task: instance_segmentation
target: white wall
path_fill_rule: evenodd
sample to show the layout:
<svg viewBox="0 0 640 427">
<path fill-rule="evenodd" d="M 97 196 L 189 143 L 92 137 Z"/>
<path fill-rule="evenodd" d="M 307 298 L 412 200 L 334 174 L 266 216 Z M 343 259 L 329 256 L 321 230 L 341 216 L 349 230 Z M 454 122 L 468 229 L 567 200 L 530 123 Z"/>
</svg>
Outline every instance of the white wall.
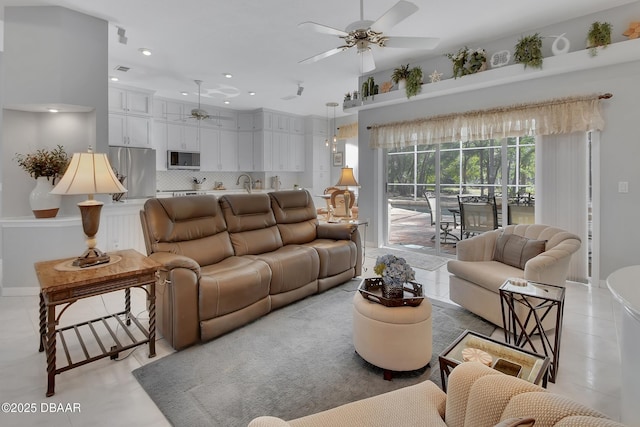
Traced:
<svg viewBox="0 0 640 427">
<path fill-rule="evenodd" d="M 28 195 L 35 184 L 33 180 L 17 166 L 14 159 L 16 153 L 27 153 L 39 148 L 53 148 L 60 143 L 70 155 L 76 151 L 85 151 L 90 144 L 97 152 L 108 152 L 108 82 L 107 41 L 108 29 L 106 21 L 59 7 L 5 7 L 4 22 L 4 46 L 0 92 L 3 110 L 2 135 L 0 141 L 2 154 L 0 172 L 5 185 L 2 194 L 2 216 L 30 215 L 31 211 L 27 206 Z M 73 111 L 91 111 L 87 113 L 66 113 L 57 115 L 19 111 L 31 108 L 42 108 L 52 104 L 62 105 Z M 65 198 L 62 208 L 62 214 L 69 213 L 70 198 Z"/>
<path fill-rule="evenodd" d="M 410 101 L 398 105 L 359 111 L 359 143 L 360 183 L 367 183 L 360 190 L 360 216 L 373 218 L 373 224 L 369 227 L 371 238 L 375 244 L 381 244 L 386 223 L 386 206 L 382 205 L 385 178 L 381 151 L 368 148 L 369 132 L 366 128 L 370 125 L 444 114 L 511 105 L 526 102 L 532 102 L 567 96 L 609 92 L 615 97 L 602 103 L 607 128 L 601 133 L 601 212 L 600 279 L 604 279 L 612 272 L 620 267 L 640 263 L 640 252 L 635 248 L 640 240 L 640 229 L 634 226 L 640 192 L 640 143 L 638 133 L 638 100 L 640 96 L 640 87 L 637 83 L 637 78 L 640 74 L 640 61 L 614 66 L 606 67 L 543 78 L 424 100 Z M 616 38 L 628 21 L 627 16 L 640 16 L 640 5 L 636 4 L 615 9 L 609 13 L 584 18 L 545 29 L 541 34 L 560 34 L 566 30 L 577 29 L 586 33 L 587 23 L 597 20 L 610 20 L 613 24 Z M 617 193 L 617 184 L 620 180 L 629 182 L 629 193 L 623 194 Z M 576 45 L 582 33 L 575 31 L 572 43 Z M 433 69 L 433 64 L 422 67 L 427 76 Z M 500 45 L 487 51 L 492 52 L 509 45 L 502 41 Z M 584 48 L 582 44 L 571 50 Z M 519 35 L 512 40 L 513 44 L 517 41 Z"/>
</svg>

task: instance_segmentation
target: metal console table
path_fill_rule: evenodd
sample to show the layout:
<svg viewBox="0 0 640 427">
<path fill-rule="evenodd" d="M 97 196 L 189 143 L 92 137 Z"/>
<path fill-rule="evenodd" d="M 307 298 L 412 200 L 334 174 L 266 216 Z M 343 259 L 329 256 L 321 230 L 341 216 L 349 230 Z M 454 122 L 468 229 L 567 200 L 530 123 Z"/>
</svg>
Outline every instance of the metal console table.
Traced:
<svg viewBox="0 0 640 427">
<path fill-rule="evenodd" d="M 517 347 L 524 348 L 527 344 L 534 352 L 538 352 L 532 336 L 538 334 L 540 338 L 540 344 L 545 355 L 550 356 L 549 381 L 555 383 L 559 366 L 560 347 L 562 328 L 565 293 L 565 287 L 539 283 L 523 280 L 507 280 L 499 289 L 502 312 L 502 317 L 505 334 L 505 340 L 508 344 L 512 340 Z M 555 326 L 553 340 L 549 337 L 542 324 L 545 318 L 549 315 L 555 314 Z"/>
</svg>

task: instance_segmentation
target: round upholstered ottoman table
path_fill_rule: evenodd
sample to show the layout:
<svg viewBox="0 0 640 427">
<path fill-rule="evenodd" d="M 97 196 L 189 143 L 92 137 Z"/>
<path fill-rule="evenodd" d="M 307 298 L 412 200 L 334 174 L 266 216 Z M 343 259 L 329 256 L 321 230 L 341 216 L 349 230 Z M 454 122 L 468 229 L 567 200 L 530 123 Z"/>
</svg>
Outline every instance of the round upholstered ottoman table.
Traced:
<svg viewBox="0 0 640 427">
<path fill-rule="evenodd" d="M 353 299 L 353 341 L 356 352 L 366 361 L 384 370 L 384 378 L 390 381 L 393 371 L 410 371 L 419 369 L 425 366 L 430 362 L 432 355 L 432 305 L 426 297 L 419 306 L 388 307 L 364 298 L 360 293 L 356 292 Z"/>
</svg>

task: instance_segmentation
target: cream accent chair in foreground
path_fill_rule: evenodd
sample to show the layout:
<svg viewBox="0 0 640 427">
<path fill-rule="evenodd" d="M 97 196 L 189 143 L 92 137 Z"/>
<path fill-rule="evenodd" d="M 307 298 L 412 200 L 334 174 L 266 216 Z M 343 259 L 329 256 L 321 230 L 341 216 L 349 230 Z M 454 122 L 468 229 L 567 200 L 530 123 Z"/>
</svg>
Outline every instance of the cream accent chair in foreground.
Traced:
<svg viewBox="0 0 640 427">
<path fill-rule="evenodd" d="M 549 393 L 543 388 L 518 378 L 506 375 L 476 362 L 467 362 L 456 367 L 449 376 L 448 393 L 444 393 L 435 383 L 428 381 L 348 404 L 287 422 L 276 417 L 259 417 L 250 422 L 249 427 L 437 427 L 488 427 L 531 426 L 533 418 L 536 427 L 619 427 L 623 425 L 609 419 L 605 415 L 562 396 Z"/>
<path fill-rule="evenodd" d="M 571 255 L 580 248 L 581 241 L 578 236 L 556 227 L 538 224 L 529 225 L 509 225 L 505 229 L 486 232 L 468 239 L 462 240 L 457 244 L 457 260 L 448 261 L 448 270 L 451 274 L 449 284 L 450 299 L 468 310 L 502 328 L 502 315 L 499 292 L 499 288 L 507 278 L 523 278 L 531 281 L 562 286 L 565 285 Z M 512 234 L 534 240 L 544 245 L 542 252 L 528 260 L 522 259 L 524 265 L 517 267 L 495 259 L 496 245 L 503 232 L 505 236 Z M 544 330 L 554 329 L 555 324 L 555 314 L 551 312 L 543 321 Z M 517 264 L 519 254 L 507 253 L 506 246 L 504 257 Z"/>
</svg>

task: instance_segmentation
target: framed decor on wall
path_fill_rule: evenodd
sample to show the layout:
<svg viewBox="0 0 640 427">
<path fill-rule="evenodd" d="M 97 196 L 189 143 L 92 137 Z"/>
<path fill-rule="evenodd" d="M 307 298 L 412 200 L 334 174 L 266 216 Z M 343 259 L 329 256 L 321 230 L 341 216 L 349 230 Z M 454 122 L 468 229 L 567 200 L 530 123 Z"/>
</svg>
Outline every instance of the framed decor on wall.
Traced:
<svg viewBox="0 0 640 427">
<path fill-rule="evenodd" d="M 340 151 L 341 152 L 337 152 L 333 153 L 333 166 L 336 167 L 340 167 L 344 166 L 344 152 Z"/>
</svg>

